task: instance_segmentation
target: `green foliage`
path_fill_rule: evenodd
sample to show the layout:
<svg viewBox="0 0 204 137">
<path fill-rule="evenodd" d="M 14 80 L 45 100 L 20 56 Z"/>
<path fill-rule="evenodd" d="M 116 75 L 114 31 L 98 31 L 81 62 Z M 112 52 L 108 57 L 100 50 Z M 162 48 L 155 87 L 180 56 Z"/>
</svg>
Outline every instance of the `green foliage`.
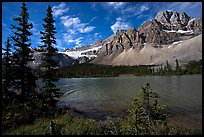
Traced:
<svg viewBox="0 0 204 137">
<path fill-rule="evenodd" d="M 168 62 L 168 60 L 166 60 L 166 66 L 164 67 L 165 71 L 165 72 L 170 73 L 172 72 L 172 67 L 171 66 Z"/>
<path fill-rule="evenodd" d="M 187 64 L 185 66 L 185 70 L 184 70 L 186 74 L 198 74 L 202 73 L 202 60 L 198 60 L 200 61 L 191 61 Z"/>
<path fill-rule="evenodd" d="M 53 19 L 52 12 L 53 12 L 51 7 L 49 5 L 46 11 L 47 13 L 46 15 L 47 17 L 43 19 L 45 23 L 44 25 L 43 23 L 44 31 L 39 32 L 42 34 L 41 41 L 42 42 L 45 44 L 42 46 L 40 46 L 46 50 L 46 52 L 42 54 L 44 54 L 44 58 L 42 60 L 42 64 L 40 65 L 42 72 L 42 77 L 45 84 L 41 90 L 41 96 L 40 100 L 42 105 L 40 105 L 41 111 L 42 111 L 44 116 L 47 116 L 54 113 L 56 106 L 55 106 L 58 99 L 62 94 L 60 91 L 60 89 L 57 89 L 54 83 L 54 81 L 57 81 L 58 79 L 56 75 L 58 64 L 53 60 L 53 56 L 57 54 L 57 49 L 52 46 L 54 44 L 56 44 L 56 39 L 54 35 L 55 35 L 56 31 L 55 32 L 56 28 L 55 29 L 54 24 L 55 20 Z"/>
<path fill-rule="evenodd" d="M 176 72 L 177 74 L 181 74 L 182 69 L 179 65 L 179 63 L 177 59 L 176 60 Z"/>
<path fill-rule="evenodd" d="M 4 49 L 3 47 L 4 52 L 5 51 L 2 55 L 3 55 L 2 67 L 4 68 L 2 68 L 3 72 L 2 75 L 2 79 L 6 89 L 8 89 L 13 83 L 14 82 L 13 71 L 14 68 L 12 60 L 11 49 L 12 45 L 11 44 L 11 39 L 12 38 L 8 37 L 6 42 L 5 43 L 6 48 Z"/>
<path fill-rule="evenodd" d="M 185 65 L 185 67 L 183 70 L 180 66 L 178 67 L 177 65 L 177 70 L 173 70 L 170 64 L 166 60 L 166 66 L 158 65 L 159 66 L 153 65 L 149 65 L 129 66 L 112 66 L 108 65 L 90 64 L 88 63 L 59 68 L 59 72 L 58 70 L 57 75 L 59 77 L 68 77 L 66 78 L 73 77 L 116 77 L 120 75 L 121 74 L 134 74 L 135 76 L 154 75 L 173 75 L 192 74 L 198 74 L 202 73 L 202 60 L 198 62 L 196 61 L 192 61 L 188 63 L 190 64 Z M 41 71 L 37 71 L 38 76 L 41 77 L 43 72 Z"/>
<path fill-rule="evenodd" d="M 163 66 L 159 67 L 157 65 L 157 70 L 155 71 L 151 71 L 153 72 L 152 75 L 177 75 L 192 74 L 201 74 L 202 72 L 202 59 L 198 61 L 190 61 L 186 64 L 183 67 L 183 69 L 179 64 L 179 62 L 176 58 L 175 63 L 176 61 L 176 67 L 175 65 L 176 69 L 175 70 L 171 69 L 171 66 L 169 64 L 167 60 L 167 65 L 163 67 L 165 68 L 161 67 Z M 170 69 L 168 69 L 169 67 Z M 153 70 L 153 67 L 152 68 Z"/>
<path fill-rule="evenodd" d="M 36 78 L 31 69 L 27 64 L 29 62 L 34 60 L 31 53 L 32 53 L 31 48 L 30 50 L 31 43 L 28 41 L 31 39 L 27 38 L 33 34 L 29 31 L 33 28 L 33 24 L 28 22 L 29 18 L 29 13 L 28 15 L 27 8 L 25 2 L 23 2 L 21 8 L 21 12 L 19 15 L 19 17 L 16 17 L 12 20 L 16 21 L 17 25 L 18 26 L 12 25 L 11 26 L 11 27 L 14 31 L 14 36 L 11 36 L 13 42 L 15 47 L 15 51 L 13 54 L 13 63 L 15 67 L 15 69 L 14 71 L 17 78 L 21 80 L 17 83 L 16 84 L 16 88 L 19 88 L 21 91 L 21 99 L 24 100 L 27 98 L 29 98 L 29 94 L 32 93 L 33 90 L 35 90 L 36 84 L 35 82 Z"/>
<path fill-rule="evenodd" d="M 60 77 L 115 77 L 120 75 L 121 74 L 127 74 L 142 75 L 146 75 L 151 74 L 151 69 L 148 68 L 151 67 L 147 65 L 135 66 L 115 66 L 105 65 L 87 64 L 79 64 L 81 65 L 77 65 L 66 67 L 60 68 L 57 74 Z"/>
<path fill-rule="evenodd" d="M 13 72 L 14 68 L 12 60 L 11 49 L 10 39 L 9 37 L 5 43 L 6 47 L 5 49 L 2 49 L 6 52 L 4 53 L 3 54 L 2 71 L 2 108 L 4 111 L 9 104 L 12 99 L 13 101 L 13 92 L 9 90 L 12 86 L 14 83 L 14 74 Z"/>
<path fill-rule="evenodd" d="M 13 36 L 11 36 L 11 40 L 14 45 L 14 50 L 15 50 L 13 54 L 9 54 L 11 50 L 10 51 L 11 44 L 9 39 L 6 44 L 5 63 L 3 73 L 8 75 L 4 77 L 5 79 L 5 83 L 3 83 L 3 100 L 2 105 L 3 103 L 2 122 L 2 129 L 13 128 L 26 123 L 32 123 L 35 118 L 35 111 L 37 107 L 35 101 L 36 103 L 36 84 L 35 82 L 36 78 L 33 72 L 29 66 L 28 67 L 28 62 L 33 61 L 30 48 L 31 44 L 28 37 L 32 35 L 30 31 L 32 28 L 32 24 L 28 22 L 29 16 L 25 2 L 23 2 L 21 8 L 21 12 L 18 17 L 15 17 L 14 20 L 17 24 L 16 26 L 10 25 L 13 30 Z"/>
<path fill-rule="evenodd" d="M 138 95 L 134 98 L 133 99 L 133 107 L 129 109 L 129 113 L 126 124 L 130 124 L 129 128 L 122 129 L 125 135 L 126 134 L 146 135 L 151 134 L 155 134 L 154 126 L 155 128 L 157 125 L 162 123 L 166 121 L 167 115 L 168 114 L 162 114 L 161 111 L 162 110 L 164 109 L 164 105 L 159 104 L 157 99 L 160 97 L 154 92 L 152 90 L 149 83 L 145 83 L 147 84 L 143 87 L 141 89 L 138 93 Z"/>
<path fill-rule="evenodd" d="M 174 123 L 168 121 L 167 114 L 162 113 L 163 108 L 164 110 L 164 105 L 159 104 L 157 100 L 160 97 L 154 92 L 152 90 L 149 83 L 146 83 L 146 85 L 141 87 L 141 89 L 133 100 L 133 106 L 129 109 L 129 113 L 127 117 L 123 118 L 108 118 L 104 120 L 100 120 L 98 121 L 93 119 L 83 118 L 79 116 L 72 116 L 68 114 L 59 115 L 54 118 L 39 119 L 35 121 L 34 125 L 26 125 L 19 127 L 15 129 L 14 128 L 9 130 L 3 130 L 3 135 L 43 135 L 47 134 L 50 135 L 50 131 L 49 126 L 50 121 L 53 121 L 54 125 L 54 129 L 52 134 L 59 135 L 194 135 L 192 134 L 198 135 L 202 133 L 194 129 L 188 129 Z"/>
</svg>

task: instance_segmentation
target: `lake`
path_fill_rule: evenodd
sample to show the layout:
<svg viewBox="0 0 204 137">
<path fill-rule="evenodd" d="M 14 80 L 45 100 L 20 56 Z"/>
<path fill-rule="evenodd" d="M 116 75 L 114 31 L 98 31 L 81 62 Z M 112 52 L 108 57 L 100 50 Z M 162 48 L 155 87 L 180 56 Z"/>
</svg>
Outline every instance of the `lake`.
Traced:
<svg viewBox="0 0 204 137">
<path fill-rule="evenodd" d="M 146 82 L 150 82 L 152 89 L 157 93 L 159 93 L 160 97 L 159 102 L 166 105 L 168 109 L 168 113 L 171 115 L 174 120 L 179 122 L 190 127 L 198 129 L 202 131 L 202 75 L 194 75 L 172 76 L 125 76 L 120 77 L 94 78 L 63 78 L 59 80 L 56 84 L 59 89 L 65 94 L 61 97 L 59 105 L 66 104 L 79 110 L 84 112 L 88 115 L 105 116 L 104 114 L 109 114 L 123 115 L 131 105 L 131 98 L 136 96 L 135 95 Z"/>
</svg>

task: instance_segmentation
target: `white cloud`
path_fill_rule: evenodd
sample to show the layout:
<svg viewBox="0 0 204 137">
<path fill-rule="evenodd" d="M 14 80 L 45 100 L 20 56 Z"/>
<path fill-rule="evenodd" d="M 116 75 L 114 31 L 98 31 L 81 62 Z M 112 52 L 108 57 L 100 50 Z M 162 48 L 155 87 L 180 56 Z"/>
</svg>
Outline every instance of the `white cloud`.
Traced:
<svg viewBox="0 0 204 137">
<path fill-rule="evenodd" d="M 202 14 L 202 2 L 171 2 L 173 3 L 169 3 L 168 6 L 164 7 L 163 6 L 163 10 L 164 8 L 168 9 L 167 8 L 170 10 L 180 12 L 185 12 L 191 16 L 195 16 L 193 17 L 197 16 L 198 17 L 200 11 Z"/>
<path fill-rule="evenodd" d="M 96 19 L 98 17 L 93 17 L 89 22 L 89 23 Z"/>
<path fill-rule="evenodd" d="M 149 8 L 149 7 L 144 5 L 143 4 L 140 8 L 140 12 L 142 12 L 150 9 Z"/>
<path fill-rule="evenodd" d="M 195 3 L 191 2 L 174 2 L 170 4 L 169 4 L 168 8 L 172 10 L 176 10 L 185 11 L 185 10 L 195 6 Z"/>
<path fill-rule="evenodd" d="M 123 7 L 128 3 L 126 2 L 107 2 L 105 3 L 106 5 L 104 6 L 108 6 L 115 9 L 119 9 Z"/>
<path fill-rule="evenodd" d="M 58 16 L 62 15 L 62 14 L 67 12 L 69 9 L 70 8 L 67 8 L 65 3 L 61 3 L 57 6 L 55 6 L 52 8 L 53 12 L 53 16 Z"/>
<path fill-rule="evenodd" d="M 63 37 L 64 41 L 67 42 L 72 39 L 73 39 L 72 35 L 65 33 L 64 32 Z"/>
<path fill-rule="evenodd" d="M 61 19 L 63 24 L 65 27 L 69 27 L 73 25 L 76 25 L 81 23 L 81 20 L 80 19 L 76 17 L 77 18 L 71 18 L 68 16 L 63 16 L 59 19 Z"/>
<path fill-rule="evenodd" d="M 190 16 L 194 17 L 198 17 L 202 16 L 202 2 L 167 2 L 169 3 L 165 2 L 155 2 L 153 3 L 150 4 L 152 5 L 148 5 L 151 7 L 151 11 L 153 11 L 155 16 L 160 10 L 169 10 L 179 12 L 185 12 Z"/>
<path fill-rule="evenodd" d="M 58 48 L 59 51 L 61 48 L 62 51 L 65 50 L 65 47 L 62 46 L 62 41 L 60 39 L 56 39 L 56 42 L 55 47 Z"/>
<path fill-rule="evenodd" d="M 101 33 L 94 33 L 94 36 L 97 37 L 102 37 Z"/>
<path fill-rule="evenodd" d="M 140 14 L 144 14 L 142 13 L 150 9 L 149 7 L 149 3 L 135 4 L 137 5 L 133 4 L 132 4 L 128 2 L 105 2 L 103 4 L 103 2 L 99 4 L 102 5 L 109 13 L 110 14 L 114 12 L 118 13 L 119 14 L 124 18 L 126 18 L 126 19 Z"/>
<path fill-rule="evenodd" d="M 93 31 L 93 29 L 96 27 L 91 26 L 87 26 L 87 27 L 79 29 L 80 32 L 83 33 L 87 33 Z"/>
<path fill-rule="evenodd" d="M 143 5 L 129 6 L 122 10 L 121 11 L 123 15 L 124 18 L 127 18 L 138 15 L 143 14 L 143 12 L 144 12 L 150 9 L 148 5 L 144 4 Z"/>
<path fill-rule="evenodd" d="M 80 46 L 82 42 L 83 37 L 75 38 L 73 36 L 66 33 L 64 33 L 63 36 L 64 41 L 70 43 L 74 43 L 78 46 Z"/>
<path fill-rule="evenodd" d="M 80 19 L 77 17 L 71 18 L 73 17 L 68 16 L 64 16 L 60 17 L 61 20 L 63 25 L 68 29 L 66 30 L 72 34 L 76 34 L 77 32 L 80 33 L 87 33 L 93 31 L 95 27 L 93 26 L 89 26 L 89 24 L 87 23 L 82 23 Z"/>
<path fill-rule="evenodd" d="M 79 44 L 80 46 L 83 38 L 84 37 L 80 37 L 74 40 L 75 44 L 79 46 Z"/>
<path fill-rule="evenodd" d="M 101 33 L 96 33 L 93 35 L 97 35 L 96 36 L 100 34 Z"/>
<path fill-rule="evenodd" d="M 116 20 L 115 24 L 112 25 L 111 28 L 113 32 L 114 32 L 121 29 L 125 29 L 126 30 L 131 27 L 131 25 L 123 20 L 121 17 L 118 17 Z"/>
<path fill-rule="evenodd" d="M 60 19 L 65 28 L 66 32 L 66 33 L 63 34 L 63 40 L 68 43 L 73 43 L 77 46 L 81 46 L 82 44 L 86 43 L 83 39 L 87 36 L 83 35 L 83 38 L 82 36 L 81 38 L 82 34 L 92 32 L 95 28 L 95 27 L 88 24 L 96 18 L 97 17 L 94 17 L 87 23 L 82 22 L 80 18 L 75 16 L 61 16 Z M 87 39 L 86 40 L 87 42 Z"/>
</svg>

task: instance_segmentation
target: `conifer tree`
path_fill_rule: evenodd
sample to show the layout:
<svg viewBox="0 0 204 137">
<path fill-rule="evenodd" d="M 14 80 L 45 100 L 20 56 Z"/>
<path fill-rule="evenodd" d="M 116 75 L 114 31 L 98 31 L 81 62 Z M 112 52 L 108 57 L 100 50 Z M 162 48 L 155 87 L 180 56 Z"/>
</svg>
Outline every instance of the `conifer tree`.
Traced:
<svg viewBox="0 0 204 137">
<path fill-rule="evenodd" d="M 5 45 L 6 47 L 2 49 L 6 52 L 3 53 L 3 79 L 4 79 L 3 81 L 5 89 L 8 89 L 11 84 L 12 84 L 12 80 L 13 80 L 12 78 L 13 74 L 12 76 L 12 71 L 13 65 L 12 67 L 12 62 L 11 57 L 12 59 L 11 50 L 11 42 L 10 44 L 11 40 L 10 37 L 8 37 L 6 43 L 5 41 Z"/>
<path fill-rule="evenodd" d="M 166 122 L 167 114 L 162 114 L 161 111 L 165 106 L 158 103 L 158 101 L 159 95 L 152 91 L 150 84 L 147 81 L 146 85 L 141 87 L 141 90 L 140 90 L 135 98 L 133 98 L 133 107 L 129 109 L 129 113 L 128 120 L 132 128 L 133 129 L 131 129 L 133 133 L 130 134 L 142 135 L 146 135 L 155 134 L 155 127 L 159 124 L 163 124 Z"/>
<path fill-rule="evenodd" d="M 13 97 L 15 94 L 14 92 L 10 90 L 10 89 L 14 83 L 13 65 L 12 62 L 11 45 L 11 41 L 10 37 L 8 37 L 6 42 L 5 43 L 5 48 L 2 49 L 6 52 L 3 53 L 2 66 L 3 64 L 2 69 L 3 74 L 2 81 L 3 81 L 2 86 L 2 103 L 3 111 L 5 111 L 7 107 L 14 99 Z"/>
<path fill-rule="evenodd" d="M 181 69 L 179 65 L 177 58 L 176 61 L 176 72 L 180 74 L 181 73 Z"/>
<path fill-rule="evenodd" d="M 171 72 L 172 71 L 172 67 L 171 66 L 168 62 L 168 60 L 166 60 L 166 67 L 168 72 Z"/>
<path fill-rule="evenodd" d="M 30 31 L 33 27 L 32 23 L 29 23 L 29 16 L 25 2 L 23 2 L 21 8 L 21 12 L 19 15 L 19 17 L 16 17 L 12 20 L 16 21 L 16 24 L 18 25 L 11 25 L 11 27 L 13 30 L 14 36 L 11 36 L 14 43 L 15 52 L 13 54 L 13 60 L 15 68 L 15 74 L 18 80 L 17 82 L 16 80 L 16 87 L 20 89 L 21 97 L 21 101 L 25 102 L 24 101 L 26 100 L 29 101 L 29 94 L 33 94 L 34 91 L 35 93 L 36 83 L 36 78 L 32 71 L 32 70 L 28 65 L 29 62 L 34 60 L 32 56 L 31 45 L 29 37 L 30 36 L 33 34 Z"/>
<path fill-rule="evenodd" d="M 56 103 L 61 94 L 60 90 L 56 88 L 54 82 L 58 80 L 56 73 L 58 68 L 58 65 L 53 58 L 57 53 L 57 49 L 53 47 L 53 44 L 56 44 L 56 39 L 54 35 L 56 34 L 56 27 L 55 29 L 54 24 L 55 20 L 53 18 L 52 11 L 53 13 L 51 6 L 48 6 L 47 10 L 46 11 L 46 17 L 43 19 L 45 23 L 44 25 L 43 23 L 44 31 L 39 32 L 42 34 L 41 38 L 41 42 L 45 44 L 44 45 L 40 47 L 44 47 L 46 50 L 47 51 L 43 53 L 44 56 L 42 64 L 40 66 L 43 71 L 42 77 L 45 84 L 42 89 L 42 93 L 43 109 L 44 112 L 53 112 L 53 108 L 54 110 L 56 107 Z"/>
<path fill-rule="evenodd" d="M 4 128 L 13 127 L 19 126 L 20 125 L 34 122 L 35 118 L 36 103 L 36 78 L 32 70 L 28 65 L 28 63 L 34 60 L 32 56 L 30 39 L 29 38 L 32 34 L 30 31 L 33 27 L 32 23 L 29 23 L 29 16 L 25 2 L 23 2 L 21 8 L 21 12 L 18 17 L 14 17 L 13 20 L 16 22 L 15 25 L 11 25 L 11 28 L 13 33 L 11 37 L 12 45 L 14 49 L 12 56 L 13 57 L 8 60 L 13 62 L 12 63 L 12 67 L 10 67 L 10 75 L 15 76 L 11 78 L 13 82 L 12 84 L 12 88 L 14 92 L 9 93 L 10 101 L 10 102 L 5 108 L 2 118 L 3 118 Z M 10 41 L 7 41 L 7 46 L 9 42 Z"/>
</svg>

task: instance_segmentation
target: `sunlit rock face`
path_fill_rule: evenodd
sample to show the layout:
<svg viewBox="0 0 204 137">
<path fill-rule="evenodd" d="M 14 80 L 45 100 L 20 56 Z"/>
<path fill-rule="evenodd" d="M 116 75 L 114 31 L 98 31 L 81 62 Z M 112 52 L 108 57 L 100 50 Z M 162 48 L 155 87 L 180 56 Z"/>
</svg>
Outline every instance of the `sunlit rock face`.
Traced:
<svg viewBox="0 0 204 137">
<path fill-rule="evenodd" d="M 137 30 L 133 27 L 132 27 L 127 30 L 117 30 L 108 40 L 104 40 L 104 43 L 102 43 L 102 47 L 99 51 L 96 58 L 95 58 L 90 62 L 96 64 L 119 65 L 132 65 L 155 64 L 164 64 L 168 59 L 170 63 L 174 64 L 176 58 L 179 58 L 182 63 L 187 62 L 191 60 L 197 60 L 202 59 L 202 18 L 193 18 L 189 16 L 184 12 L 179 13 L 172 11 L 159 11 L 154 19 L 150 20 L 143 23 Z M 187 44 L 191 42 L 191 45 Z M 192 55 L 196 53 L 198 55 Z"/>
</svg>

